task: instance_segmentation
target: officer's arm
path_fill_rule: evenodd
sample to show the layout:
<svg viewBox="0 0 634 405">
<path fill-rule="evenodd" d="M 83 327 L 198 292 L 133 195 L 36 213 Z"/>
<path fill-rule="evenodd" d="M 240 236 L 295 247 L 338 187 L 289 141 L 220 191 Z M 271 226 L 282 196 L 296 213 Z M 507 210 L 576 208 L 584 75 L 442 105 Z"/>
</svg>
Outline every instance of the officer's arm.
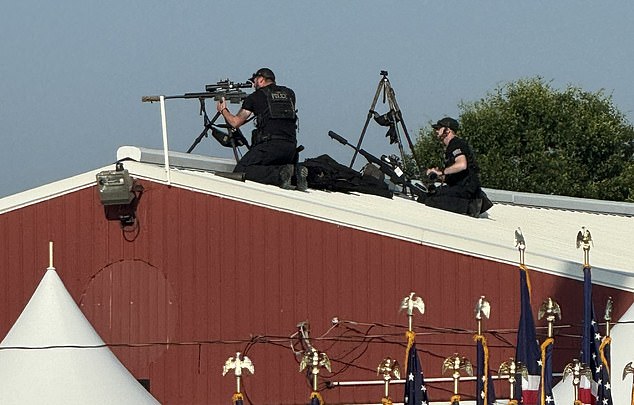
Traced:
<svg viewBox="0 0 634 405">
<path fill-rule="evenodd" d="M 454 163 L 450 166 L 446 167 L 443 171 L 444 176 L 445 175 L 457 173 L 467 169 L 467 159 L 465 155 L 460 155 L 455 158 L 455 159 Z"/>
<path fill-rule="evenodd" d="M 223 97 L 223 99 L 217 102 L 217 111 L 221 113 L 226 122 L 232 127 L 237 129 L 246 122 L 252 113 L 251 111 L 241 108 L 235 116 L 230 112 L 226 106 L 226 103 Z"/>
</svg>

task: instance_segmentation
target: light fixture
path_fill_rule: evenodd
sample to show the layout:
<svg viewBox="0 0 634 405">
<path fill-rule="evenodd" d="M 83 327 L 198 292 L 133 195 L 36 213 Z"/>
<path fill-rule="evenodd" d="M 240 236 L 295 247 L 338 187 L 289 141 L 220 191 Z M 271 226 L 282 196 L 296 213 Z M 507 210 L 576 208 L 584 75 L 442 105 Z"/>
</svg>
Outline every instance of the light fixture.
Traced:
<svg viewBox="0 0 634 405">
<path fill-rule="evenodd" d="M 104 206 L 117 205 L 125 205 L 130 204 L 135 197 L 133 190 L 134 182 L 127 169 L 124 169 L 122 162 L 117 162 L 115 170 L 109 170 L 100 172 L 96 175 L 100 201 Z"/>
<path fill-rule="evenodd" d="M 143 189 L 142 185 L 137 183 L 130 175 L 127 169 L 124 169 L 123 163 L 117 162 L 114 170 L 108 170 L 100 172 L 96 175 L 99 196 L 101 203 L 104 207 L 105 214 L 107 220 L 119 220 L 122 227 L 126 227 L 134 225 L 136 221 L 136 211 Z"/>
</svg>

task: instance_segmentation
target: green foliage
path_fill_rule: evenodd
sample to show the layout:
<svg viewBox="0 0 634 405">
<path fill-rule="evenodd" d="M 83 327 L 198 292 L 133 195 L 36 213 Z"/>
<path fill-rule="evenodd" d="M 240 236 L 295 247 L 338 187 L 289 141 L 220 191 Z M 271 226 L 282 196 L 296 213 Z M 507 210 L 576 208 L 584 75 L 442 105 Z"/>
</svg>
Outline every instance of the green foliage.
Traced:
<svg viewBox="0 0 634 405">
<path fill-rule="evenodd" d="M 461 136 L 468 140 L 474 149 L 480 167 L 483 186 L 497 189 L 619 201 L 634 201 L 634 128 L 612 103 L 612 99 L 601 91 L 592 93 L 570 86 L 562 91 L 554 89 L 540 77 L 520 80 L 502 86 L 479 101 L 460 104 Z M 439 144 L 431 129 L 420 131 L 415 150 L 429 166 L 442 165 L 442 152 L 438 153 Z"/>
</svg>

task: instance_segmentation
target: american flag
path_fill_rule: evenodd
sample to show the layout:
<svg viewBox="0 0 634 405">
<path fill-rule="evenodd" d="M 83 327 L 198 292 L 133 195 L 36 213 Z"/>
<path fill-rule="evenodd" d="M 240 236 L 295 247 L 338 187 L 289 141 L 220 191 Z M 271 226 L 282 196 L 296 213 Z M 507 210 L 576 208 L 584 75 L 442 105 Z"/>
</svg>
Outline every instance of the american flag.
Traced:
<svg viewBox="0 0 634 405">
<path fill-rule="evenodd" d="M 609 375 L 609 338 L 603 346 L 603 359 L 600 348 L 602 340 L 601 336 L 598 330 L 598 326 L 595 320 L 592 299 L 591 266 L 585 265 L 583 269 L 584 275 L 584 317 L 582 335 L 581 362 L 588 365 L 591 369 L 592 373 L 592 379 L 590 382 L 585 376 L 581 378 L 581 382 L 579 390 L 579 399 L 583 404 L 598 405 L 612 405 L 610 378 Z"/>
<path fill-rule="evenodd" d="M 485 336 L 477 334 L 473 337 L 476 341 L 477 372 L 476 389 L 476 405 L 493 405 L 496 401 L 493 381 L 490 377 L 489 373 L 488 364 L 489 354 Z"/>
<path fill-rule="evenodd" d="M 530 285 L 527 268 L 522 264 L 520 267 L 520 288 L 521 310 L 518 330 L 516 350 L 516 361 L 520 362 L 526 367 L 528 374 L 528 379 L 520 378 L 516 384 L 515 394 L 517 399 L 522 401 L 524 405 L 537 405 L 539 397 L 539 387 L 541 371 L 541 359 L 539 345 L 536 336 L 534 320 L 531 307 L 530 296 Z"/>
<path fill-rule="evenodd" d="M 405 376 L 404 403 L 406 405 L 429 405 L 428 397 L 424 381 L 423 371 L 420 362 L 417 352 L 414 340 L 415 335 L 414 332 L 408 331 L 407 334 L 408 339 L 407 362 L 407 371 Z"/>
<path fill-rule="evenodd" d="M 553 372 L 552 367 L 552 354 L 554 342 L 554 338 L 549 338 L 545 340 L 541 346 L 541 353 L 542 369 L 541 380 L 540 405 L 555 405 L 554 397 L 552 391 L 552 376 Z"/>
</svg>

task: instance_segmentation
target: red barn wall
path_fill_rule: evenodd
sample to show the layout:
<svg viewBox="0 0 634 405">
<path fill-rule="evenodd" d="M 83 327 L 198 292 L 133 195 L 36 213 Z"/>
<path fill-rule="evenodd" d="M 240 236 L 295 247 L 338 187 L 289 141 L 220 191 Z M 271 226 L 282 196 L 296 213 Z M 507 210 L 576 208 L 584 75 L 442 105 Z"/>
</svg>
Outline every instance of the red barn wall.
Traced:
<svg viewBox="0 0 634 405">
<path fill-rule="evenodd" d="M 256 375 L 243 378 L 243 389 L 249 401 L 260 404 L 305 404 L 311 391 L 305 375 L 299 372 L 299 360 L 290 347 L 298 322 L 309 320 L 313 345 L 329 354 L 333 370 L 320 376 L 320 389 L 326 381 L 376 380 L 376 367 L 383 357 L 391 356 L 404 364 L 407 317 L 397 311 L 401 300 L 412 290 L 426 301 L 426 314 L 414 317 L 417 343 L 426 377 L 439 377 L 443 358 L 458 352 L 475 361 L 473 309 L 478 298 L 484 294 L 492 305 L 491 318 L 484 323 L 490 347 L 492 370 L 513 354 L 519 315 L 518 271 L 515 267 L 243 203 L 144 181 L 145 189 L 138 208 L 138 228 L 122 230 L 118 221 L 107 221 L 94 187 L 0 215 L 0 338 L 4 337 L 23 309 L 48 265 L 48 240 L 55 241 L 54 264 L 65 285 L 104 340 L 138 379 L 150 379 L 151 393 L 163 404 L 227 404 L 236 386 L 233 376 L 220 376 L 225 360 L 239 351 L 248 355 L 255 364 Z M 531 271 L 534 313 L 548 295 L 560 303 L 564 316 L 556 341 L 556 370 L 579 354 L 578 326 L 582 318 L 582 282 Z M 383 386 L 325 389 L 321 394 L 329 404 L 380 402 Z M 595 285 L 594 294 L 598 314 L 610 294 L 615 300 L 617 318 L 634 302 L 632 294 Z M 451 395 L 452 383 L 428 384 L 431 400 L 447 400 Z M 461 384 L 463 399 L 473 398 L 473 384 Z M 392 398 L 401 400 L 402 386 L 392 386 Z M 506 383 L 495 386 L 504 395 Z M 338 327 L 331 324 L 333 316 L 340 320 Z M 537 331 L 543 341 L 544 329 Z"/>
</svg>

